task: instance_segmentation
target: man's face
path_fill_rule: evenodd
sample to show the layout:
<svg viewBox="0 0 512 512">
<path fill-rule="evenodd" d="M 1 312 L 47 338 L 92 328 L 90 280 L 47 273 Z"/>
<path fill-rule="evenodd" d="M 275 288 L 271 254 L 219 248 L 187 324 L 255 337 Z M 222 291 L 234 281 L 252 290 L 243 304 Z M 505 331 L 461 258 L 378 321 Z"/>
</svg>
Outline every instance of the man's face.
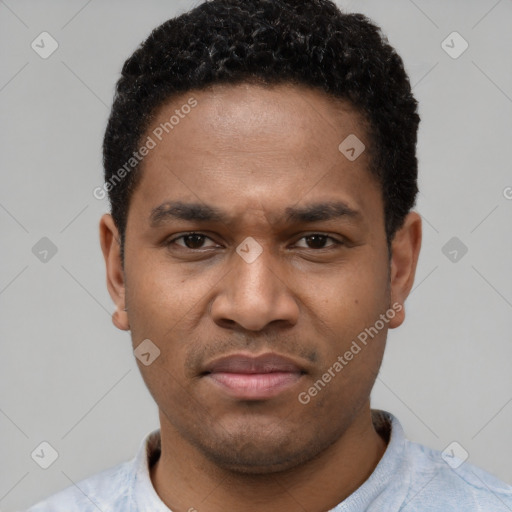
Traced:
<svg viewBox="0 0 512 512">
<path fill-rule="evenodd" d="M 367 410 L 370 392 L 380 367 L 388 328 L 399 325 L 398 314 L 374 334 L 377 320 L 391 308 L 393 295 L 384 226 L 383 203 L 379 186 L 368 171 L 368 150 L 352 162 L 337 147 L 352 133 L 368 147 L 367 134 L 356 112 L 316 91 L 287 85 L 268 88 L 244 84 L 184 94 L 161 109 L 147 133 L 157 142 L 143 161 L 142 179 L 132 197 L 126 231 L 124 290 L 134 348 L 148 338 L 161 352 L 150 366 L 139 364 L 144 379 L 159 408 L 165 427 L 222 467 L 248 472 L 266 472 L 289 468 L 310 459 L 335 442 Z M 181 110 L 180 120 L 158 140 L 153 131 Z M 273 353 L 291 360 L 289 367 L 281 361 L 251 361 L 246 359 Z M 357 354 L 352 342 L 370 326 L 375 329 Z M 194 109 L 180 109 L 193 97 L 198 102 Z M 230 363 L 214 364 L 223 356 L 236 356 Z M 356 213 L 340 213 L 340 202 Z M 173 215 L 161 213 L 180 202 Z M 223 219 L 211 215 L 208 209 L 216 209 Z M 329 369 L 331 378 L 318 383 Z M 151 223 L 152 211 L 162 205 L 157 214 Z M 352 348 L 353 358 L 343 357 Z"/>
</svg>

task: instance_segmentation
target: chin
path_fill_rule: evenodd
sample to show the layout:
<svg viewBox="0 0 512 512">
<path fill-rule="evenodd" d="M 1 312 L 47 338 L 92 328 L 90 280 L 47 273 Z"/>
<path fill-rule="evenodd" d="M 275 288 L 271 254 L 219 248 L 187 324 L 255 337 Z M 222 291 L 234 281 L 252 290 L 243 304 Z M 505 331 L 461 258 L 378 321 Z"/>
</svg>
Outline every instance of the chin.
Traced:
<svg viewBox="0 0 512 512">
<path fill-rule="evenodd" d="M 283 440 L 261 438 L 257 440 L 235 442 L 224 440 L 216 446 L 204 446 L 198 447 L 203 453 L 208 458 L 217 466 L 225 470 L 240 474 L 255 475 L 262 475 L 276 473 L 290 470 L 314 458 L 326 447 L 321 446 L 318 440 L 310 441 L 299 439 L 295 436 L 286 436 Z M 291 445 L 290 440 L 296 441 Z"/>
<path fill-rule="evenodd" d="M 222 454 L 208 454 L 209 458 L 219 467 L 237 474 L 256 475 L 266 475 L 286 471 L 291 469 L 301 464 L 303 460 L 303 455 L 289 457 L 289 455 L 273 453 L 271 457 L 266 457 L 260 453 L 250 453 L 233 455 L 224 453 Z"/>
</svg>

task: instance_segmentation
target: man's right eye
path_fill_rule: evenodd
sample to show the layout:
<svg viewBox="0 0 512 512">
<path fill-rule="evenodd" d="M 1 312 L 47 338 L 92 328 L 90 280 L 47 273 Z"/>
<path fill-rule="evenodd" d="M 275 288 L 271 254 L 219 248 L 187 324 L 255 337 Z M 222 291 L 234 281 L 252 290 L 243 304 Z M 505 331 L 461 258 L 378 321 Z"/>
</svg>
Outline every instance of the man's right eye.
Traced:
<svg viewBox="0 0 512 512">
<path fill-rule="evenodd" d="M 205 235 L 201 233 L 191 232 L 192 233 L 187 233 L 171 239 L 164 243 L 166 246 L 177 245 L 184 248 L 192 250 L 196 250 L 204 248 L 203 244 L 206 240 L 210 240 L 213 244 L 213 246 L 216 246 L 215 242 Z M 183 240 L 183 243 L 177 243 L 178 240 Z"/>
</svg>

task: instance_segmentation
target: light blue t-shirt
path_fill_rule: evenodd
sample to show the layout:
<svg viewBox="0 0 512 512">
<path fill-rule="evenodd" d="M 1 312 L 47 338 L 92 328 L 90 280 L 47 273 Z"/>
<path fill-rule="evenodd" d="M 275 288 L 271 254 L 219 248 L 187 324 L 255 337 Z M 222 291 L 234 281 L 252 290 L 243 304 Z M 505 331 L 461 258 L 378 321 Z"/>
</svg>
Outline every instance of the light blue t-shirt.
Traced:
<svg viewBox="0 0 512 512">
<path fill-rule="evenodd" d="M 374 422 L 377 429 L 389 441 L 385 452 L 372 474 L 359 488 L 329 512 L 451 512 L 512 512 L 512 486 L 506 484 L 484 471 L 454 456 L 455 450 L 449 450 L 442 453 L 407 440 L 399 420 L 388 412 L 373 410 Z M 135 458 L 84 480 L 60 492 L 30 508 L 27 512 L 135 512 L 170 512 L 169 508 L 159 498 L 150 479 L 149 468 L 158 458 L 160 451 L 160 439 L 159 430 L 155 430 L 145 437 Z"/>
</svg>

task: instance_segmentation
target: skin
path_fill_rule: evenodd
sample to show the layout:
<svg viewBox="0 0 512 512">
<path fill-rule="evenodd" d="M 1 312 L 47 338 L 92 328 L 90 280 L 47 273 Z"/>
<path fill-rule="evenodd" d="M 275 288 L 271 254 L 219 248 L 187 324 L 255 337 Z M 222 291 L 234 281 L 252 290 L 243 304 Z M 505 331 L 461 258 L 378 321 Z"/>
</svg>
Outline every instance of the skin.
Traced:
<svg viewBox="0 0 512 512">
<path fill-rule="evenodd" d="M 377 433 L 371 420 L 370 393 L 381 365 L 388 329 L 398 327 L 406 317 L 404 308 L 306 405 L 297 400 L 300 393 L 308 390 L 366 328 L 370 327 L 395 303 L 403 305 L 412 287 L 421 243 L 421 217 L 411 211 L 393 240 L 391 261 L 387 253 L 383 204 L 379 185 L 368 171 L 369 150 L 350 162 L 337 147 L 352 132 L 369 147 L 363 120 L 346 102 L 334 100 L 319 91 L 293 85 L 263 86 L 243 84 L 216 86 L 204 91 L 191 91 L 161 107 L 149 131 L 166 120 L 193 96 L 199 103 L 143 160 L 142 178 L 131 199 L 126 233 L 124 270 L 120 258 L 119 234 L 109 213 L 100 220 L 101 247 L 106 261 L 108 291 L 117 307 L 112 320 L 119 329 L 130 330 L 134 348 L 148 338 L 159 348 L 161 354 L 149 367 L 137 362 L 146 384 L 158 406 L 161 427 L 162 455 L 151 471 L 152 484 L 164 503 L 174 511 L 325 511 L 340 503 L 369 477 L 386 449 L 386 441 Z M 235 400 L 200 376 L 205 364 L 220 356 L 241 352 L 254 355 L 273 351 L 292 358 L 307 371 L 298 382 L 275 397 L 260 401 Z M 194 202 L 221 208 L 230 218 L 229 222 L 173 219 L 153 229 L 148 220 L 153 209 L 166 201 Z M 342 201 L 359 212 L 359 217 L 344 216 L 328 220 L 286 222 L 285 209 L 327 201 Z M 261 245 L 262 253 L 250 265 L 234 250 L 250 235 Z M 200 232 L 205 238 L 170 240 L 189 232 Z M 307 238 L 314 233 L 333 238 Z"/>
</svg>

